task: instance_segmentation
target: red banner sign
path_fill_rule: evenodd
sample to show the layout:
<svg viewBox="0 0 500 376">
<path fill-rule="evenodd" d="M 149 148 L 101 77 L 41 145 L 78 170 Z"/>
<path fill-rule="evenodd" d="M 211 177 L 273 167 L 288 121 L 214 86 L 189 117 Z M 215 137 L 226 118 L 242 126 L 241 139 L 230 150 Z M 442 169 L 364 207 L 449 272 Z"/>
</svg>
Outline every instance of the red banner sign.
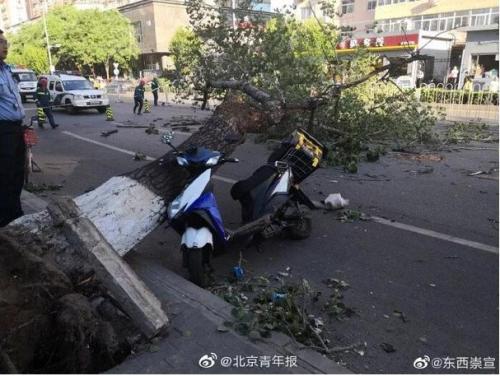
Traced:
<svg viewBox="0 0 500 376">
<path fill-rule="evenodd" d="M 410 34 L 406 35 L 380 36 L 371 36 L 363 38 L 359 38 L 341 41 L 337 46 L 337 49 L 350 49 L 360 47 L 388 47 L 395 46 L 414 45 L 418 44 L 418 34 Z"/>
</svg>

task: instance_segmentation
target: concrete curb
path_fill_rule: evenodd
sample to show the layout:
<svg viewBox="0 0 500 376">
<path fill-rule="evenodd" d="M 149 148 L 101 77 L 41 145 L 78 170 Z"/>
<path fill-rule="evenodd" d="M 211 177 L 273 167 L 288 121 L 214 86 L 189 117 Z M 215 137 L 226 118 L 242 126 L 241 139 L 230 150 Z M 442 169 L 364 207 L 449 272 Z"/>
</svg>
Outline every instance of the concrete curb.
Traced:
<svg viewBox="0 0 500 376">
<path fill-rule="evenodd" d="M 247 337 L 231 332 L 231 338 L 221 338 L 216 329 L 226 321 L 232 321 L 231 310 L 232 306 L 220 298 L 188 281 L 171 271 L 136 254 L 131 254 L 127 260 L 135 271 L 164 304 L 174 304 L 182 301 L 185 305 L 185 311 L 194 310 L 197 314 L 199 320 L 204 319 L 211 323 L 212 336 L 220 337 L 220 341 L 229 342 L 233 350 L 242 355 L 259 354 L 291 356 L 297 356 L 297 367 L 284 370 L 272 368 L 266 370 L 260 369 L 245 369 L 244 372 L 271 373 L 304 373 L 345 374 L 351 372 L 328 358 L 313 350 L 299 348 L 291 337 L 274 331 L 271 338 L 254 342 Z M 114 373 L 136 373 L 139 363 L 144 367 L 151 360 L 149 354 L 142 353 L 126 361 L 109 372 Z M 187 371 L 190 373 L 204 370 L 198 366 Z M 219 368 L 223 373 L 229 372 L 234 373 L 236 369 L 227 367 L 227 371 Z M 165 373 L 165 369 L 155 368 L 153 372 Z M 171 330 L 175 329 L 175 319 L 172 319 L 172 326 Z M 187 370 L 181 368 L 174 371 L 182 373 Z M 218 368 L 212 368 L 210 373 L 217 373 Z M 161 341 L 170 341 L 168 337 Z M 206 352 L 210 353 L 210 348 L 206 348 Z M 143 372 L 147 368 L 142 368 Z"/>
</svg>

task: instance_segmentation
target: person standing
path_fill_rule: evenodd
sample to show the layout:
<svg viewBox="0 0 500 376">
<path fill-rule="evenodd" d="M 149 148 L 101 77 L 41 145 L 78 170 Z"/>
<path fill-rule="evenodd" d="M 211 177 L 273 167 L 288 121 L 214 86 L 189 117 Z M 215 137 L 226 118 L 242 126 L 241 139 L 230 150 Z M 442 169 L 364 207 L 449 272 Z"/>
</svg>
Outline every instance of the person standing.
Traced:
<svg viewBox="0 0 500 376">
<path fill-rule="evenodd" d="M 135 114 L 137 109 L 137 114 L 141 116 L 141 111 L 143 106 L 145 87 L 145 81 L 141 79 L 139 85 L 135 88 L 134 95 L 134 106 L 133 113 Z"/>
<path fill-rule="evenodd" d="M 457 86 L 459 70 L 458 70 L 457 66 L 454 66 L 450 74 L 451 82 L 454 88 L 458 87 Z"/>
<path fill-rule="evenodd" d="M 47 87 L 47 79 L 42 77 L 39 81 L 37 92 L 37 106 L 42 108 L 49 121 L 50 126 L 51 125 L 52 129 L 56 129 L 59 125 L 55 123 L 51 107 L 50 93 Z M 39 127 L 43 128 L 43 124 L 39 123 Z"/>
<path fill-rule="evenodd" d="M 157 78 L 158 77 L 154 77 L 151 83 L 151 87 L 154 99 L 154 106 L 157 106 L 158 104 L 159 83 L 159 82 Z"/>
<path fill-rule="evenodd" d="M 10 68 L 5 62 L 8 52 L 9 44 L 2 30 L 0 30 L 0 227 L 4 227 L 15 219 L 23 215 L 20 197 L 24 181 L 26 147 L 24 141 L 24 133 L 22 125 L 25 114 L 18 87 L 15 83 Z"/>
</svg>

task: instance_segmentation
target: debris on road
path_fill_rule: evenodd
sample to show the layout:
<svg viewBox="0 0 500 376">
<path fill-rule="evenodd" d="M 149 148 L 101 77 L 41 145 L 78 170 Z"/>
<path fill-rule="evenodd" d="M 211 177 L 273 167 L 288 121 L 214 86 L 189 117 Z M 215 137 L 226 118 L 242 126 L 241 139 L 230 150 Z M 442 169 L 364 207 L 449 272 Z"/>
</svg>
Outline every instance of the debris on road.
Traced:
<svg viewBox="0 0 500 376">
<path fill-rule="evenodd" d="M 434 172 L 434 168 L 429 166 L 424 166 L 426 167 L 421 168 L 416 171 L 416 173 L 421 174 L 428 174 Z"/>
<path fill-rule="evenodd" d="M 404 323 L 408 322 L 408 320 L 406 316 L 403 312 L 396 310 L 394 310 L 393 313 L 393 315 L 400 318 Z"/>
<path fill-rule="evenodd" d="M 149 125 L 127 125 L 121 124 L 117 124 L 115 125 L 119 128 L 149 128 Z"/>
<path fill-rule="evenodd" d="M 29 182 L 29 183 L 24 186 L 24 189 L 29 192 L 34 193 L 38 193 L 46 191 L 57 191 L 62 189 L 64 185 L 56 184 L 47 184 L 43 183 L 39 184 Z"/>
<path fill-rule="evenodd" d="M 103 137 L 107 137 L 111 135 L 112 134 L 118 133 L 118 129 L 113 129 L 115 130 L 105 131 L 101 132 L 101 136 Z"/>
<path fill-rule="evenodd" d="M 324 203 L 327 208 L 331 210 L 340 209 L 345 207 L 349 205 L 349 200 L 342 197 L 340 193 L 331 193 L 324 201 Z"/>
<path fill-rule="evenodd" d="M 146 155 L 144 153 L 140 152 L 136 152 L 133 158 L 134 160 L 138 161 L 142 161 L 147 159 Z"/>
<path fill-rule="evenodd" d="M 396 351 L 396 350 L 393 345 L 392 345 L 388 343 L 383 343 L 379 345 L 384 351 L 388 353 L 392 353 Z"/>
<path fill-rule="evenodd" d="M 159 130 L 156 128 L 154 124 L 153 124 L 149 126 L 145 131 L 146 134 L 151 134 L 149 135 L 153 134 L 157 135 L 159 134 Z"/>
<path fill-rule="evenodd" d="M 423 343 L 427 344 L 428 341 L 426 337 L 424 336 L 420 337 L 419 336 L 419 341 Z"/>
<path fill-rule="evenodd" d="M 349 223 L 357 221 L 357 220 L 368 221 L 370 218 L 366 215 L 360 211 L 356 210 L 346 209 L 342 209 L 344 210 L 339 211 L 337 215 L 337 220 L 338 220 L 343 223 L 349 222 L 347 223 Z"/>
<path fill-rule="evenodd" d="M 271 282 L 269 278 L 264 276 L 242 279 L 207 288 L 213 293 L 217 294 L 232 305 L 232 320 L 225 322 L 224 326 L 233 329 L 240 334 L 248 336 L 252 339 L 257 339 L 270 337 L 273 331 L 281 331 L 306 347 L 329 354 L 351 350 L 360 344 L 343 347 L 329 347 L 330 342 L 326 336 L 328 323 L 321 318 L 321 312 L 325 312 L 331 317 L 338 319 L 351 316 L 354 311 L 343 304 L 342 288 L 332 288 L 331 297 L 326 301 L 320 302 L 321 292 L 313 290 L 307 280 L 293 281 L 282 272 L 283 276 L 276 282 Z M 292 269 L 287 268 L 288 272 Z"/>
<path fill-rule="evenodd" d="M 497 131 L 492 128 L 485 123 L 481 124 L 474 123 L 456 122 L 449 127 L 446 132 L 444 142 L 447 144 L 454 144 L 469 143 L 473 141 L 482 142 L 498 142 L 498 138 Z"/>
<path fill-rule="evenodd" d="M 441 161 L 445 158 L 439 154 L 423 153 L 424 154 L 405 153 L 399 152 L 397 153 L 393 153 L 397 156 L 396 157 L 407 160 L 420 161 L 433 161 L 437 162 Z"/>
<path fill-rule="evenodd" d="M 480 170 L 473 172 L 469 173 L 468 176 L 474 176 L 481 175 L 486 174 L 484 175 L 489 175 L 493 174 L 493 173 L 498 171 L 498 169 L 496 168 L 491 168 L 487 170 L 489 171 Z"/>
</svg>

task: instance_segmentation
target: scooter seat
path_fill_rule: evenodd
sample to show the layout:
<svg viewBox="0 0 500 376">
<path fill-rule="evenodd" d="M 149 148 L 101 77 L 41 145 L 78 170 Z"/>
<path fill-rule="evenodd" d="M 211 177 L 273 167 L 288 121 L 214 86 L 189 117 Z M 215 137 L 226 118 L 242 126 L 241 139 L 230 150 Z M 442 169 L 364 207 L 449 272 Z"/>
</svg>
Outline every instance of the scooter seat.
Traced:
<svg viewBox="0 0 500 376">
<path fill-rule="evenodd" d="M 232 187 L 230 192 L 231 196 L 234 200 L 240 200 L 251 193 L 255 188 L 268 179 L 274 174 L 276 173 L 276 168 L 270 165 L 264 165 L 255 170 L 251 176 L 246 179 L 236 182 Z"/>
</svg>

